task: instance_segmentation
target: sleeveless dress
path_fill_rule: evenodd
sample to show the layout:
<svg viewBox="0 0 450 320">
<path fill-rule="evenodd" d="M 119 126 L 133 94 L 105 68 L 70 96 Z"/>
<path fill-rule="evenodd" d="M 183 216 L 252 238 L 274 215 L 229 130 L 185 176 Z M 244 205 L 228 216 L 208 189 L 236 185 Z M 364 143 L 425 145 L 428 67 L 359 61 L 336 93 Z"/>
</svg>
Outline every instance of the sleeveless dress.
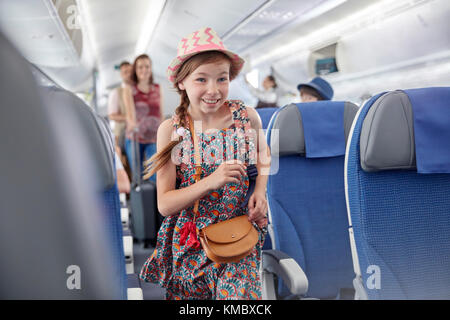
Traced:
<svg viewBox="0 0 450 320">
<path fill-rule="evenodd" d="M 261 251 L 267 230 L 254 225 L 259 232 L 259 240 L 251 254 L 236 263 L 215 263 L 208 259 L 202 247 L 195 248 L 187 241 L 181 245 L 180 237 L 183 227 L 187 222 L 192 222 L 194 216 L 193 205 L 177 214 L 165 218 L 159 231 L 155 250 L 142 267 L 140 278 L 145 281 L 157 283 L 166 288 L 166 299 L 184 300 L 189 299 L 261 299 L 261 282 L 259 274 L 261 259 Z M 256 150 L 255 144 L 250 142 L 246 150 L 246 143 L 240 128 L 249 128 L 250 123 L 245 106 L 239 101 L 227 101 L 226 103 L 232 112 L 234 123 L 230 128 L 217 131 L 212 134 L 202 133 L 198 135 L 202 160 L 202 179 L 214 172 L 221 162 L 220 158 L 226 160 L 240 158 L 248 162 L 249 157 L 255 154 Z M 231 183 L 211 192 L 200 199 L 196 223 L 196 227 L 200 229 L 209 225 L 248 213 L 248 206 L 240 206 L 245 197 L 250 182 L 246 174 L 240 183 Z M 185 130 L 183 140 L 175 152 L 180 160 L 176 167 L 177 175 L 177 189 L 181 189 L 195 183 L 194 150 L 191 136 L 189 130 Z M 179 120 L 173 116 L 174 130 L 179 128 Z"/>
<path fill-rule="evenodd" d="M 149 89 L 148 93 L 141 91 L 136 84 L 132 87 L 132 91 L 135 108 L 136 119 L 136 123 L 138 130 L 137 134 L 127 130 L 126 132 L 125 149 L 130 166 L 134 176 L 137 175 L 141 175 L 143 168 L 142 164 L 143 160 L 148 159 L 156 152 L 156 143 L 157 131 L 161 121 L 161 109 L 160 104 L 161 100 L 160 93 L 160 86 L 157 84 L 152 84 Z M 134 145 L 139 148 L 139 159 L 135 159 Z M 149 180 L 156 181 L 156 175 L 153 175 Z M 135 139 L 139 144 L 135 144 Z"/>
<path fill-rule="evenodd" d="M 132 89 L 133 98 L 135 106 L 136 120 L 136 124 L 139 130 L 137 136 L 138 143 L 145 144 L 156 143 L 157 131 L 161 121 L 160 94 L 160 88 L 158 84 L 152 84 L 148 93 L 142 92 L 136 84 Z M 127 139 L 134 140 L 136 139 L 132 132 L 127 132 Z"/>
</svg>

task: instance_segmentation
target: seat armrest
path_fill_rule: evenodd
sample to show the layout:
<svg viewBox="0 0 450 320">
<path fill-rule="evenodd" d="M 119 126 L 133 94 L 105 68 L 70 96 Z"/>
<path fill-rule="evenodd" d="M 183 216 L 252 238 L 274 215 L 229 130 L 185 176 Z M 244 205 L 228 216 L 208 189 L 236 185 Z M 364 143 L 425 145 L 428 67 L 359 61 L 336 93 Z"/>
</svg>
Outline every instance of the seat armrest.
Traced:
<svg viewBox="0 0 450 320">
<path fill-rule="evenodd" d="M 126 207 L 127 204 L 126 195 L 125 193 L 120 193 L 119 196 L 120 202 L 122 207 Z"/>
<path fill-rule="evenodd" d="M 128 288 L 127 291 L 127 300 L 143 300 L 143 292 L 141 288 Z"/>
<path fill-rule="evenodd" d="M 368 296 L 363 284 L 363 282 L 361 276 L 356 276 L 353 281 L 353 285 L 355 290 L 355 300 L 368 300 Z"/>
<path fill-rule="evenodd" d="M 134 273 L 134 269 L 133 248 L 133 239 L 129 232 L 124 232 L 123 240 L 124 254 L 127 274 L 129 274 Z"/>
<path fill-rule="evenodd" d="M 123 207 L 120 209 L 121 219 L 123 229 L 128 229 L 129 227 L 129 212 L 128 208 L 124 207 Z"/>
<path fill-rule="evenodd" d="M 143 300 L 143 292 L 141 288 L 140 281 L 138 277 L 138 275 L 133 273 L 134 274 L 127 274 L 127 300 Z"/>
<path fill-rule="evenodd" d="M 263 268 L 263 272 L 275 273 L 279 277 L 281 277 L 286 286 L 287 286 L 292 294 L 301 296 L 305 295 L 308 289 L 308 280 L 304 272 L 294 259 L 289 256 L 283 252 L 278 250 L 263 250 L 262 254 Z"/>
</svg>

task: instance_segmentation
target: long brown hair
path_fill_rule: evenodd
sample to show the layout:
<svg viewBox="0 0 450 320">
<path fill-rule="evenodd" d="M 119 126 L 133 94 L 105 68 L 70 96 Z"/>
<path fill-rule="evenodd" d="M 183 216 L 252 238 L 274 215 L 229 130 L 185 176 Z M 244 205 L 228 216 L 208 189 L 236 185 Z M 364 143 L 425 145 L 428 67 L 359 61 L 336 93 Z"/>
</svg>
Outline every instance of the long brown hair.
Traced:
<svg viewBox="0 0 450 320">
<path fill-rule="evenodd" d="M 188 96 L 185 90 L 181 90 L 177 85 L 181 82 L 201 65 L 208 63 L 213 63 L 225 59 L 230 62 L 230 72 L 229 76 L 231 80 L 237 76 L 238 72 L 233 66 L 229 57 L 226 55 L 218 51 L 205 51 L 207 52 L 200 53 L 187 60 L 178 70 L 174 83 L 174 87 L 180 95 L 180 105 L 175 109 L 175 113 L 180 120 L 180 127 L 184 127 L 188 131 L 187 122 L 188 109 L 190 102 Z M 145 162 L 145 172 L 144 179 L 147 179 L 154 174 L 170 160 L 172 150 L 178 143 L 182 141 L 183 137 L 179 136 L 178 140 L 172 141 L 165 147 Z"/>
<path fill-rule="evenodd" d="M 138 79 L 136 71 L 137 65 L 138 60 L 144 59 L 148 59 L 150 62 L 150 64 L 152 64 L 152 60 L 150 58 L 147 54 L 142 54 L 137 57 L 136 57 L 132 66 L 132 72 L 131 77 L 132 81 L 136 84 L 138 84 Z M 149 84 L 153 84 L 153 69 L 152 69 L 149 81 L 148 85 Z"/>
</svg>

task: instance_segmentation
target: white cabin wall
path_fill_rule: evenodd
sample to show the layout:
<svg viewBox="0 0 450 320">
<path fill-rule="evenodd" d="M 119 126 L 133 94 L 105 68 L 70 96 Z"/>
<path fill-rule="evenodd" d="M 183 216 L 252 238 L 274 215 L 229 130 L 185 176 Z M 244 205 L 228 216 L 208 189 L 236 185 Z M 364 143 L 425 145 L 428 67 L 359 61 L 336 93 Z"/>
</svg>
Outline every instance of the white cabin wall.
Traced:
<svg viewBox="0 0 450 320">
<path fill-rule="evenodd" d="M 338 67 L 341 72 L 346 74 L 378 69 L 400 63 L 404 63 L 408 61 L 450 49 L 450 7 L 448 0 L 431 1 L 425 5 L 416 7 L 408 11 L 375 24 L 350 35 L 342 37 L 338 42 L 336 55 Z"/>
<path fill-rule="evenodd" d="M 287 80 L 287 86 L 296 96 L 287 96 L 285 102 L 300 102 L 296 88 L 297 84 L 308 80 L 315 76 L 312 52 L 320 48 L 319 43 L 326 45 L 336 43 L 336 60 L 339 72 L 322 76 L 331 83 L 335 91 L 334 100 L 348 100 L 359 103 L 368 96 L 386 90 L 436 86 L 450 86 L 450 0 L 416 1 L 400 3 L 385 1 L 373 2 L 376 8 L 382 8 L 381 12 L 364 9 L 364 16 L 355 11 L 355 16 L 344 16 L 339 19 L 310 32 L 302 32 L 298 28 L 298 36 L 281 42 L 277 38 L 255 52 L 264 52 L 263 57 L 272 56 L 266 63 L 270 63 L 277 73 Z M 255 60 L 262 61 L 257 57 L 251 57 Z"/>
<path fill-rule="evenodd" d="M 162 105 L 163 113 L 165 117 L 171 116 L 174 113 L 180 102 L 180 95 L 176 91 L 171 83 L 167 79 L 167 78 L 154 75 L 154 82 L 159 84 L 162 90 L 162 97 L 163 101 Z"/>
<path fill-rule="evenodd" d="M 335 90 L 335 100 L 350 100 L 360 104 L 366 97 L 382 91 L 423 87 L 442 86 L 450 86 L 450 3 L 446 0 L 436 0 L 380 22 L 347 36 L 342 37 L 338 42 L 336 56 L 339 74 L 330 74 L 327 78 L 332 84 Z"/>
</svg>

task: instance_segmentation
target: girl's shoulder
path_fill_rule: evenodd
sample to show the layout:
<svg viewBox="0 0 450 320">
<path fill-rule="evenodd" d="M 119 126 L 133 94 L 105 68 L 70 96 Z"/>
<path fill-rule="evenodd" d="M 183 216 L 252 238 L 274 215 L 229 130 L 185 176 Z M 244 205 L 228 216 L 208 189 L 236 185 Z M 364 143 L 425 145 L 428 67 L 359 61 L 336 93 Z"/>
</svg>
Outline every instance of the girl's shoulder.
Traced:
<svg viewBox="0 0 450 320">
<path fill-rule="evenodd" d="M 247 129 L 253 125 L 255 117 L 259 117 L 254 109 L 255 108 L 247 107 L 242 100 L 228 100 L 228 103 L 232 111 L 233 117 L 235 121 L 239 121 L 244 128 Z"/>
<path fill-rule="evenodd" d="M 251 108 L 247 108 L 247 112 L 249 121 L 252 128 L 255 129 L 261 129 L 262 127 L 262 122 L 260 117 L 258 113 L 255 108 L 249 107 Z"/>
<path fill-rule="evenodd" d="M 173 119 L 171 118 L 164 120 L 159 126 L 158 131 L 164 132 L 167 133 L 171 133 L 174 127 Z"/>
<path fill-rule="evenodd" d="M 163 141 L 164 144 L 169 142 L 178 138 L 177 133 L 177 128 L 179 127 L 174 124 L 173 118 L 169 118 L 169 119 L 164 120 L 160 125 L 158 129 L 157 138 L 157 140 Z"/>
</svg>

